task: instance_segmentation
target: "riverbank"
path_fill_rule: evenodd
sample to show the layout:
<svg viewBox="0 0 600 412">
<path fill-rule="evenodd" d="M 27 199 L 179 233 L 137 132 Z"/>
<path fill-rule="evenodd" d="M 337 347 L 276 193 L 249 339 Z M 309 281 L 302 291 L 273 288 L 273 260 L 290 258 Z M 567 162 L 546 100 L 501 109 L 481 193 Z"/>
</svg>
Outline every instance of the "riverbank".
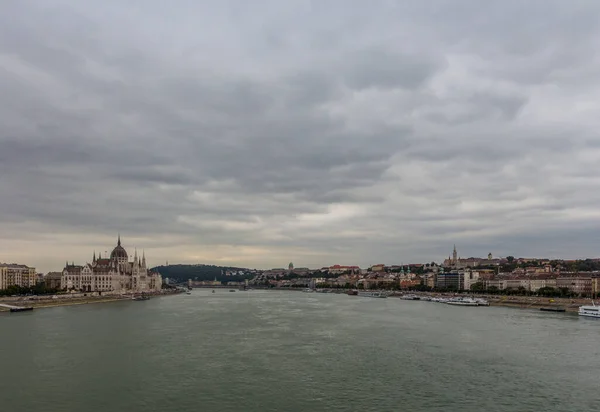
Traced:
<svg viewBox="0 0 600 412">
<path fill-rule="evenodd" d="M 466 296 L 485 299 L 490 303 L 490 306 L 499 306 L 523 309 L 529 309 L 538 310 L 541 308 L 563 308 L 567 312 L 578 312 L 579 307 L 583 305 L 591 305 L 593 300 L 586 298 L 554 298 L 530 296 L 489 295 L 487 294 L 454 294 L 426 292 L 406 292 L 408 293 L 423 296 L 441 297 L 448 298 L 460 296 Z M 392 296 L 401 296 L 401 294 L 395 294 Z"/>
<path fill-rule="evenodd" d="M 86 296 L 78 295 L 54 295 L 52 296 L 36 296 L 10 297 L 0 298 L 0 303 L 16 306 L 24 307 L 43 308 L 48 308 L 62 306 L 67 306 L 102 303 L 106 303 L 131 300 L 131 295 Z M 147 295 L 151 296 L 167 296 L 179 293 L 155 293 Z M 5 312 L 10 310 L 4 307 L 0 307 L 0 312 Z"/>
<path fill-rule="evenodd" d="M 547 299 L 549 298 L 529 297 L 512 297 L 501 296 L 503 297 L 487 298 L 491 306 L 500 306 L 517 308 L 522 309 L 532 309 L 539 310 L 542 308 L 560 308 L 565 309 L 566 312 L 578 312 L 580 306 L 585 305 L 591 305 L 591 299 L 579 299 L 559 298 Z"/>
</svg>

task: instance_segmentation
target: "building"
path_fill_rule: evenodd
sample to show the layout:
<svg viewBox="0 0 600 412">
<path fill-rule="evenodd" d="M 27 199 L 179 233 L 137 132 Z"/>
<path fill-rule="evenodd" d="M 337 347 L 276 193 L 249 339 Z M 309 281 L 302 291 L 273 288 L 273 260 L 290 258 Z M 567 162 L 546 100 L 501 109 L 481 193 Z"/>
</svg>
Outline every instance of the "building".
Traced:
<svg viewBox="0 0 600 412">
<path fill-rule="evenodd" d="M 10 264 L 0 263 L 0 289 L 6 289 L 12 286 L 25 287 L 32 287 L 36 285 L 37 281 L 37 276 L 35 268 L 20 264 L 12 263 Z"/>
<path fill-rule="evenodd" d="M 133 261 L 129 261 L 127 252 L 122 245 L 119 236 L 117 244 L 108 258 L 103 258 L 100 254 L 97 259 L 95 253 L 91 262 L 81 266 L 67 263 L 61 275 L 61 289 L 91 292 L 132 293 L 158 291 L 162 288 L 162 279 L 160 274 L 149 271 L 146 264 L 145 253 L 139 258 L 136 250 Z"/>
<path fill-rule="evenodd" d="M 385 269 L 385 264 L 374 264 L 376 265 L 372 265 L 370 269 L 373 272 L 383 272 Z"/>
<path fill-rule="evenodd" d="M 456 271 L 451 272 L 439 273 L 438 272 L 436 280 L 436 289 L 446 289 L 463 290 L 463 275 Z"/>
<path fill-rule="evenodd" d="M 45 285 L 46 288 L 51 289 L 63 289 L 61 282 L 62 276 L 62 272 L 49 272 L 44 276 L 44 280 L 43 281 Z"/>
<path fill-rule="evenodd" d="M 600 277 L 596 275 L 597 276 L 592 277 L 592 292 L 594 297 L 597 297 L 600 293 Z"/>
<path fill-rule="evenodd" d="M 571 292 L 576 294 L 580 296 L 592 296 L 592 277 L 573 276 L 571 277 L 558 277 L 556 280 L 556 287 L 560 289 L 565 288 Z"/>
<path fill-rule="evenodd" d="M 540 289 L 545 288 L 556 288 L 556 278 L 549 275 L 540 275 L 535 277 L 531 277 L 529 281 L 530 283 L 530 289 L 532 292 L 536 292 Z"/>
<path fill-rule="evenodd" d="M 479 282 L 479 272 L 476 271 L 466 270 L 463 275 L 463 286 L 464 290 L 470 290 L 472 285 L 478 282 Z"/>
<path fill-rule="evenodd" d="M 360 273 L 360 268 L 357 266 L 346 266 L 337 264 L 332 266 L 328 267 L 322 269 L 325 270 L 330 274 L 356 274 Z"/>
</svg>

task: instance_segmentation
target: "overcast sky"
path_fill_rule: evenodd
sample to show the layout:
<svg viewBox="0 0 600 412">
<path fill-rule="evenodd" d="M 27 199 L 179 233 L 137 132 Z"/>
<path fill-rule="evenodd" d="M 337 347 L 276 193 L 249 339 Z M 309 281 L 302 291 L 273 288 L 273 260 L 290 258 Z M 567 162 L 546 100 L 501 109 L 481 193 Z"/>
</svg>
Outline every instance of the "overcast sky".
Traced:
<svg viewBox="0 0 600 412">
<path fill-rule="evenodd" d="M 110 251 L 119 232 L 128 251 L 144 249 L 149 263 L 211 263 L 265 268 L 286 266 L 292 260 L 296 266 L 395 264 L 443 260 L 456 242 L 460 256 L 496 256 L 600 257 L 600 1 L 526 1 L 262 0 L 258 1 L 154 0 L 22 0 L 0 2 L 0 260 L 34 265 L 41 271 L 60 270 L 66 260 L 84 263 L 96 252 Z"/>
</svg>

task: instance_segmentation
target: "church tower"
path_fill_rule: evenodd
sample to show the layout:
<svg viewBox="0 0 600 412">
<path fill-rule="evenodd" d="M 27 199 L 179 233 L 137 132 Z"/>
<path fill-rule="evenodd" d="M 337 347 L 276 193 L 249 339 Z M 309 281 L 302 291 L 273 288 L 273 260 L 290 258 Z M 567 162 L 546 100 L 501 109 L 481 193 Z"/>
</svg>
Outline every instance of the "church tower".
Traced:
<svg viewBox="0 0 600 412">
<path fill-rule="evenodd" d="M 453 254 L 452 257 L 452 261 L 453 265 L 457 265 L 458 261 L 457 254 L 456 245 L 454 244 Z"/>
</svg>

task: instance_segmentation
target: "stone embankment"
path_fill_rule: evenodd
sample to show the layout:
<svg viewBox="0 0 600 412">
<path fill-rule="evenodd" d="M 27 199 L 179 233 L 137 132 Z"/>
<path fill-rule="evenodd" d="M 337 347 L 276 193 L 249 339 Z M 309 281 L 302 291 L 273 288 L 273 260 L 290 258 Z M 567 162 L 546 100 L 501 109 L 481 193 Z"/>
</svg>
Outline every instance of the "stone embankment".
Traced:
<svg viewBox="0 0 600 412">
<path fill-rule="evenodd" d="M 425 293 L 419 293 L 415 293 L 422 296 L 432 296 L 449 298 L 459 296 L 468 296 L 476 298 L 482 298 L 487 300 L 491 306 L 501 306 L 525 309 L 535 309 L 555 307 L 559 308 L 563 308 L 568 312 L 578 312 L 579 307 L 583 305 L 592 305 L 592 300 L 588 298 L 553 298 L 533 296 L 519 296 L 478 294 L 474 295 L 469 294 L 433 293 L 429 292 Z"/>
<path fill-rule="evenodd" d="M 60 306 L 66 306 L 88 304 L 113 302 L 131 300 L 131 295 L 103 295 L 78 293 L 70 294 L 66 293 L 64 294 L 37 296 L 26 296 L 4 297 L 0 297 L 0 303 L 23 307 L 44 308 Z M 162 292 L 147 293 L 147 295 L 160 296 L 176 294 L 178 292 L 170 292 L 160 291 Z M 10 309 L 0 307 L 0 311 L 7 311 Z"/>
</svg>

